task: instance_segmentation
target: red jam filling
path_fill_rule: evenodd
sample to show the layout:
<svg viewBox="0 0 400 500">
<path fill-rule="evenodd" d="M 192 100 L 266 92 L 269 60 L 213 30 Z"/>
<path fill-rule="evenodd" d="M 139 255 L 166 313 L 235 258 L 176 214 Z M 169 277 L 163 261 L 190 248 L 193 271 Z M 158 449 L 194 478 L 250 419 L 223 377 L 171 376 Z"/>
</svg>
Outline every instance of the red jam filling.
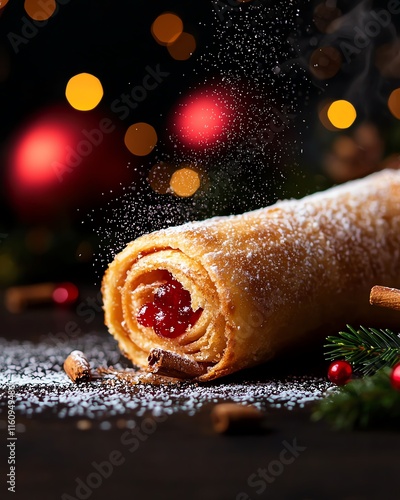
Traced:
<svg viewBox="0 0 400 500">
<path fill-rule="evenodd" d="M 191 297 L 189 291 L 185 290 L 180 282 L 176 280 L 169 274 L 168 281 L 160 286 L 153 295 L 153 301 L 144 304 L 137 313 L 137 320 L 139 324 L 145 327 L 152 327 L 157 335 L 168 338 L 175 338 L 183 334 L 190 327 L 194 325 L 199 318 L 202 312 L 201 307 L 194 312 L 191 306 Z"/>
</svg>

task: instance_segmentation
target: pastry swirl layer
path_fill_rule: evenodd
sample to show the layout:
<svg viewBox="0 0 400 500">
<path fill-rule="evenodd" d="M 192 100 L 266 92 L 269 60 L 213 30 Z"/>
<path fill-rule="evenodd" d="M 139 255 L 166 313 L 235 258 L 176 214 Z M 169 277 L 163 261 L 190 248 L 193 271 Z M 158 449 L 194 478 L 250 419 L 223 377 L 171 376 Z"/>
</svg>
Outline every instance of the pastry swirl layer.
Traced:
<svg viewBox="0 0 400 500">
<path fill-rule="evenodd" d="M 137 365 L 146 366 L 150 350 L 156 347 L 187 356 L 207 366 L 207 372 L 198 380 L 210 380 L 267 361 L 277 354 L 307 341 L 315 341 L 350 322 L 379 322 L 382 311 L 369 305 L 369 291 L 374 284 L 400 287 L 400 172 L 387 170 L 298 200 L 281 201 L 272 206 L 236 216 L 220 217 L 170 228 L 145 235 L 132 242 L 115 257 L 105 274 L 102 287 L 106 325 L 118 341 L 123 353 Z M 165 283 L 170 274 L 190 292 L 193 310 L 203 308 L 199 320 L 182 335 L 173 339 L 160 337 L 150 328 L 138 324 L 136 317 L 141 306 L 149 301 L 161 284 Z"/>
</svg>

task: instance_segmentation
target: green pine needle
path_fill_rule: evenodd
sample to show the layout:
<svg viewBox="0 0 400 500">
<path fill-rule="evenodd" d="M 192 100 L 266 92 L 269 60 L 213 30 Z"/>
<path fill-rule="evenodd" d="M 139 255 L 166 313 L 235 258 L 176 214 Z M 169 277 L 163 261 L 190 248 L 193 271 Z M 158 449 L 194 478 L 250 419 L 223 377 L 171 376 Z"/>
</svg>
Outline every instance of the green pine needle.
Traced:
<svg viewBox="0 0 400 500">
<path fill-rule="evenodd" d="M 400 392 L 391 387 L 390 376 L 391 368 L 380 369 L 374 376 L 353 380 L 339 389 L 338 393 L 332 395 L 318 402 L 312 414 L 312 421 L 326 420 L 336 429 L 345 430 L 357 428 L 365 429 L 369 427 L 392 426 L 399 428 L 400 416 Z"/>
<path fill-rule="evenodd" d="M 326 340 L 328 343 L 323 346 L 326 347 L 325 358 L 331 361 L 339 359 L 343 359 L 350 363 L 353 367 L 354 371 L 366 376 L 372 375 L 380 369 L 384 367 L 392 367 L 399 360 L 400 354 L 400 336 L 388 329 L 387 330 L 371 328 L 368 329 L 362 326 L 357 330 L 348 325 L 349 332 L 339 332 L 339 336 L 328 336 Z"/>
</svg>

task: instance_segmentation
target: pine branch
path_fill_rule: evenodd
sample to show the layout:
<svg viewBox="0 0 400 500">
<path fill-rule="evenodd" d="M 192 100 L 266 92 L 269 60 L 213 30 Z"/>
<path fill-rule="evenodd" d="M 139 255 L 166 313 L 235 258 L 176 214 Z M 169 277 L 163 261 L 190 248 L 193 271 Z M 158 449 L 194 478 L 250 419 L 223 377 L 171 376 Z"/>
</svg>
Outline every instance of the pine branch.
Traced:
<svg viewBox="0 0 400 500">
<path fill-rule="evenodd" d="M 400 392 L 392 388 L 390 380 L 391 368 L 384 368 L 372 376 L 361 379 L 356 379 L 339 389 L 339 392 L 320 401 L 315 408 L 311 417 L 313 421 L 327 420 L 335 429 L 347 430 L 357 428 L 377 427 L 381 425 L 386 427 L 393 425 L 398 428 L 400 416 Z"/>
<path fill-rule="evenodd" d="M 326 340 L 328 343 L 323 346 L 327 349 L 325 355 L 325 359 L 331 361 L 339 359 L 343 359 L 352 364 L 354 371 L 366 376 L 374 374 L 376 371 L 384 367 L 392 367 L 399 360 L 400 354 L 400 336 L 388 329 L 387 330 L 371 328 L 368 329 L 362 326 L 357 330 L 348 325 L 349 332 L 339 332 L 339 336 L 328 336 Z"/>
</svg>

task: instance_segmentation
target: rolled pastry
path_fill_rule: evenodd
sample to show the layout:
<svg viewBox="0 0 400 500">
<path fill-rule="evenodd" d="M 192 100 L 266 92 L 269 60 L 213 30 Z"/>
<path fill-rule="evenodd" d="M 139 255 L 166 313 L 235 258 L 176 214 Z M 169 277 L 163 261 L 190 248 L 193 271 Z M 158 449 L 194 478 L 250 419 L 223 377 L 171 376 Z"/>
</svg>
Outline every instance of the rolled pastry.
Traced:
<svg viewBox="0 0 400 500">
<path fill-rule="evenodd" d="M 357 181 L 353 181 L 298 200 L 281 201 L 272 206 L 239 215 L 213 218 L 155 232 L 139 237 L 117 255 L 106 271 L 102 285 L 106 325 L 117 340 L 122 351 L 137 366 L 148 367 L 150 353 L 164 353 L 184 359 L 195 367 L 194 378 L 205 382 L 266 361 L 307 341 L 316 341 L 351 322 L 374 322 L 381 311 L 369 305 L 369 291 L 375 283 L 398 288 L 400 284 L 400 171 L 384 170 Z M 177 307 L 184 307 L 190 319 L 176 330 L 169 325 L 167 335 L 153 324 L 166 312 L 158 309 L 148 322 L 142 315 L 173 290 L 179 295 Z M 182 306 L 179 301 L 182 297 L 190 303 Z M 175 298 L 167 296 L 169 307 Z"/>
</svg>

